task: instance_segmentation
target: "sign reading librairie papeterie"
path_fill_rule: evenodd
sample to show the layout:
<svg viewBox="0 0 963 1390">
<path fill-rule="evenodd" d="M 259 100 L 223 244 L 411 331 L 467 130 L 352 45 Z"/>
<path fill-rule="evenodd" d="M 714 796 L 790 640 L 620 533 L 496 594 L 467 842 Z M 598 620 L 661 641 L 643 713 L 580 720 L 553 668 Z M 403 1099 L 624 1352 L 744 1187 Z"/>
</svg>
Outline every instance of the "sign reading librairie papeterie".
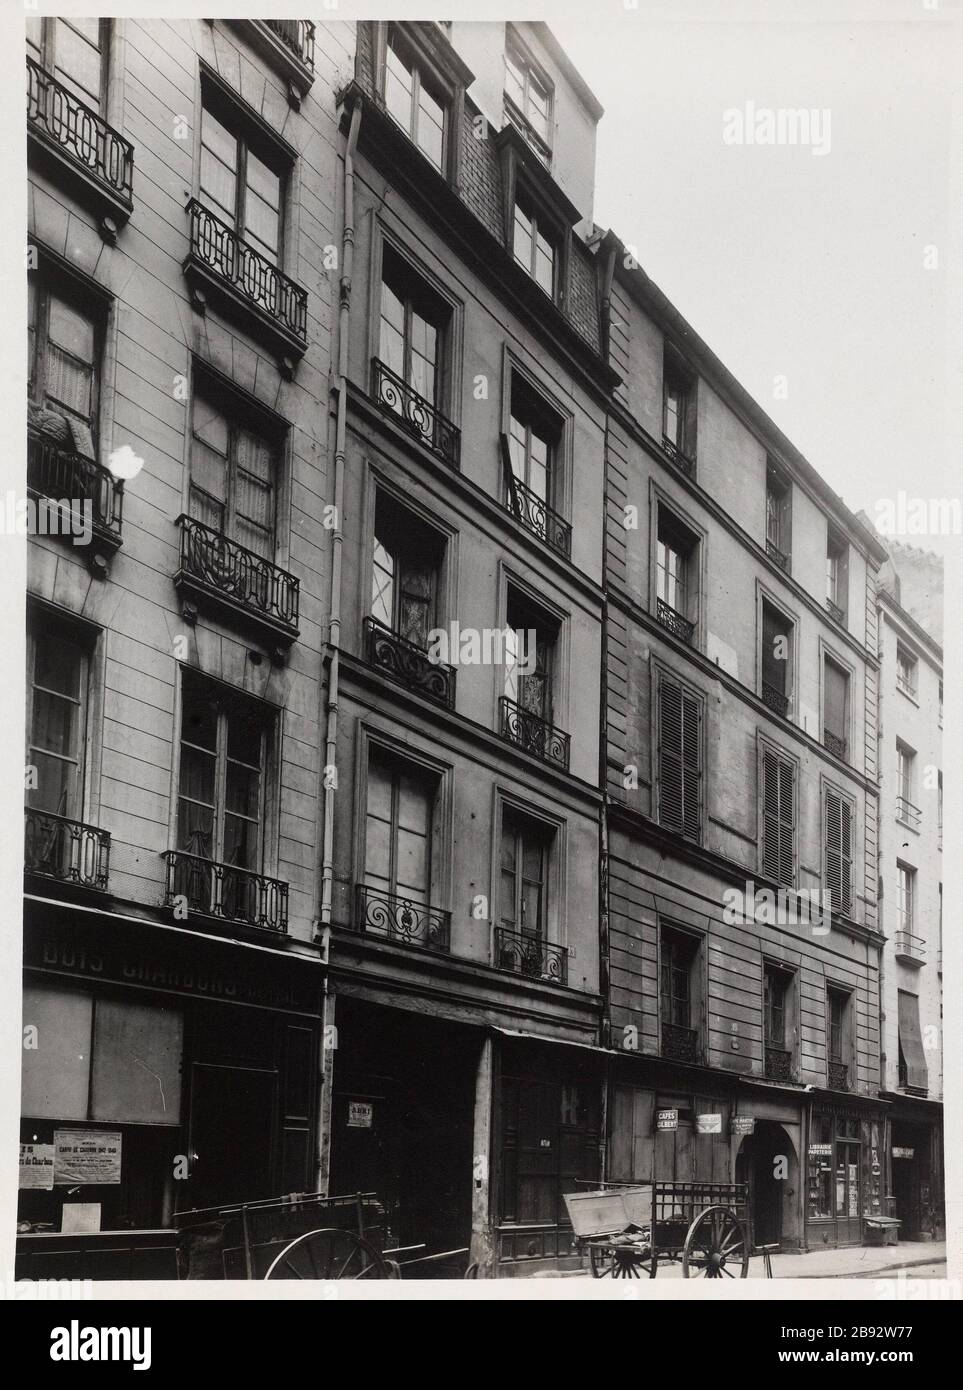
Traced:
<svg viewBox="0 0 963 1390">
<path fill-rule="evenodd" d="M 117 1184 L 121 1183 L 122 1133 L 117 1131 L 77 1130 L 54 1130 L 54 1183 L 58 1185 Z"/>
<path fill-rule="evenodd" d="M 673 1131 L 678 1129 L 678 1109 L 663 1109 L 656 1112 L 656 1127 L 658 1131 Z"/>
</svg>

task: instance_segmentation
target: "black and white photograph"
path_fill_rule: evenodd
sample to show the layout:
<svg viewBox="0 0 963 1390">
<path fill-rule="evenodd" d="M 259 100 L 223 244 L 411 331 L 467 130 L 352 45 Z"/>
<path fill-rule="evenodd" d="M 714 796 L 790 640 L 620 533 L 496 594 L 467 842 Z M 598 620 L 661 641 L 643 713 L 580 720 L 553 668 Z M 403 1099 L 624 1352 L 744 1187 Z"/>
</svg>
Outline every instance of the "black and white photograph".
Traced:
<svg viewBox="0 0 963 1390">
<path fill-rule="evenodd" d="M 449 8 L 323 0 L 294 20 L 286 5 L 25 0 L 4 17 L 3 285 L 4 883 L 3 1271 L 7 1298 L 44 1300 L 55 1326 L 34 1363 L 114 1360 L 149 1369 L 151 1309 L 129 1299 L 229 1301 L 238 1320 L 291 1300 L 651 1302 L 696 1337 L 701 1308 L 735 1320 L 733 1355 L 762 1301 L 782 1340 L 757 1365 L 779 1375 L 781 1361 L 913 1361 L 910 1306 L 961 1299 L 960 1025 L 943 1001 L 959 995 L 959 640 L 963 414 L 963 6 L 956 0 L 636 0 Z M 838 1312 L 804 1334 L 813 1299 Z"/>
</svg>

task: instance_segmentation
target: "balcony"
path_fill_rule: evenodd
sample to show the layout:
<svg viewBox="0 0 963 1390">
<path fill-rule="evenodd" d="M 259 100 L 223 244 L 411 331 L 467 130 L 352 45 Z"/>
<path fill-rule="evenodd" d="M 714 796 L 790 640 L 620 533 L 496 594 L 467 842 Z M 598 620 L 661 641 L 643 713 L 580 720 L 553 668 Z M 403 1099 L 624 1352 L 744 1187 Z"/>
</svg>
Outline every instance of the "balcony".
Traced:
<svg viewBox="0 0 963 1390">
<path fill-rule="evenodd" d="M 762 686 L 762 699 L 768 707 L 783 718 L 788 718 L 790 707 L 790 697 L 775 687 L 763 681 Z"/>
<path fill-rule="evenodd" d="M 568 771 L 570 752 L 570 735 L 562 731 L 533 713 L 529 712 L 507 697 L 500 697 L 500 732 L 502 736 L 526 752 Z"/>
<path fill-rule="evenodd" d="M 765 1073 L 766 1079 L 779 1082 L 791 1083 L 793 1079 L 792 1072 L 792 1052 L 783 1048 L 772 1046 L 767 1043 L 765 1047 Z"/>
<path fill-rule="evenodd" d="M 844 609 L 832 600 L 828 598 L 826 600 L 826 607 L 831 617 L 841 626 L 845 626 L 846 620 L 846 615 Z"/>
<path fill-rule="evenodd" d="M 830 1089 L 841 1091 L 849 1091 L 848 1064 L 839 1061 L 831 1060 L 828 1063 L 828 1085 Z"/>
<path fill-rule="evenodd" d="M 183 617 L 191 625 L 196 619 L 197 605 L 209 608 L 225 621 L 252 632 L 277 650 L 278 655 L 298 637 L 299 583 L 297 578 L 228 537 L 182 513 L 177 520 L 180 531 L 179 567 L 172 580 L 182 600 Z"/>
<path fill-rule="evenodd" d="M 270 19 L 261 21 L 281 39 L 286 46 L 304 66 L 313 74 L 314 66 L 315 26 L 313 22 L 304 20 L 285 20 Z"/>
<path fill-rule="evenodd" d="M 122 487 L 108 470 L 47 433 L 32 427 L 28 431 L 27 464 L 27 491 L 35 501 L 45 499 L 58 514 L 51 517 L 51 506 L 47 508 L 46 531 L 40 532 L 41 519 L 38 508 L 38 532 L 77 539 L 89 516 L 90 535 L 86 555 L 89 568 L 98 577 L 105 577 L 109 568 L 109 560 L 122 545 Z"/>
<path fill-rule="evenodd" d="M 298 110 L 304 97 L 311 88 L 315 75 L 315 24 L 308 20 L 287 20 L 264 19 L 227 21 L 243 32 L 249 43 L 263 59 L 288 85 L 288 101 L 293 109 Z"/>
<path fill-rule="evenodd" d="M 529 487 L 513 475 L 510 483 L 509 508 L 515 518 L 522 526 L 564 557 L 570 558 L 572 529 L 570 524 L 555 511 Z"/>
<path fill-rule="evenodd" d="M 696 1064 L 698 1060 L 698 1037 L 696 1029 L 664 1022 L 661 1027 L 661 1056 L 667 1059 L 685 1063 Z"/>
<path fill-rule="evenodd" d="M 119 229 L 129 220 L 132 209 L 133 146 L 96 113 L 35 62 L 27 56 L 27 118 L 29 155 L 39 163 L 51 162 L 67 177 L 98 216 L 101 235 L 109 244 L 115 243 Z"/>
<path fill-rule="evenodd" d="M 537 937 L 511 931 L 503 927 L 495 927 L 495 964 L 497 968 L 530 978 L 543 980 L 563 985 L 567 985 L 567 948 L 550 944 Z"/>
<path fill-rule="evenodd" d="M 110 836 L 108 832 L 58 814 L 33 808 L 25 808 L 25 872 L 100 891 L 107 891 L 109 872 Z"/>
<path fill-rule="evenodd" d="M 899 928 L 894 935 L 894 944 L 896 959 L 904 964 L 916 967 L 922 967 L 925 963 L 926 952 L 924 939 L 914 934 L 910 930 Z"/>
<path fill-rule="evenodd" d="M 381 937 L 396 944 L 447 953 L 450 951 L 450 912 L 358 883 L 356 887 L 356 929 L 368 935 Z"/>
<path fill-rule="evenodd" d="M 896 819 L 909 828 L 919 831 L 921 824 L 921 810 L 903 796 L 899 794 L 896 798 Z"/>
<path fill-rule="evenodd" d="M 825 727 L 823 733 L 823 744 L 834 756 L 846 762 L 847 754 L 847 740 L 840 737 Z"/>
<path fill-rule="evenodd" d="M 285 935 L 288 923 L 288 884 L 243 868 L 218 862 L 184 851 L 166 851 L 163 856 L 167 865 L 165 907 L 174 908 L 186 904 L 189 913 Z"/>
<path fill-rule="evenodd" d="M 790 566 L 789 556 L 778 547 L 774 542 L 767 538 L 766 543 L 766 550 L 767 554 L 779 568 L 788 573 Z"/>
<path fill-rule="evenodd" d="M 379 407 L 395 416 L 417 440 L 453 468 L 458 468 L 460 455 L 460 431 L 427 400 L 377 358 L 372 358 L 372 394 Z"/>
<path fill-rule="evenodd" d="M 695 470 L 695 460 L 685 453 L 667 436 L 663 434 L 662 447 L 672 463 L 686 476 L 690 478 L 694 476 Z"/>
<path fill-rule="evenodd" d="M 282 374 L 288 379 L 293 378 L 296 364 L 307 349 L 307 292 L 251 247 L 229 226 L 193 198 L 186 204 L 190 222 L 190 248 L 182 267 L 191 289 L 193 307 L 201 314 L 206 312 L 208 294 L 225 313 L 232 314 L 251 335 L 264 340 L 279 357 Z"/>
<path fill-rule="evenodd" d="M 691 643 L 694 630 L 694 624 L 688 620 L 662 599 L 657 599 L 657 616 L 659 623 L 680 640 L 686 643 Z"/>
<path fill-rule="evenodd" d="M 448 708 L 454 708 L 456 679 L 455 667 L 431 660 L 428 652 L 372 618 L 368 617 L 364 619 L 365 633 L 365 657 L 370 665 L 411 690 Z"/>
</svg>

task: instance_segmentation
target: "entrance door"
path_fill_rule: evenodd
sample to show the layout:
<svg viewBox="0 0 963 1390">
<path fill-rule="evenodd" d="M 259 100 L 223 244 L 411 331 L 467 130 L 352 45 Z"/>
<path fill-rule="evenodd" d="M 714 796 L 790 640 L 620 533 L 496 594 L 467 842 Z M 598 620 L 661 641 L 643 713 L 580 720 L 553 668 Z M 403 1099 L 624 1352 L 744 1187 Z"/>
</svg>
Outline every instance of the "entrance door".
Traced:
<svg viewBox="0 0 963 1390">
<path fill-rule="evenodd" d="M 272 1196 L 272 1137 L 275 1126 L 277 1075 L 275 1071 L 195 1063 L 192 1070 L 190 1129 L 190 1177 L 184 1207 L 203 1208 L 238 1201 L 252 1201 Z"/>
<path fill-rule="evenodd" d="M 835 1210 L 838 1245 L 858 1244 L 861 1238 L 860 1203 L 860 1146 L 858 1142 L 837 1140 L 835 1150 Z"/>
</svg>

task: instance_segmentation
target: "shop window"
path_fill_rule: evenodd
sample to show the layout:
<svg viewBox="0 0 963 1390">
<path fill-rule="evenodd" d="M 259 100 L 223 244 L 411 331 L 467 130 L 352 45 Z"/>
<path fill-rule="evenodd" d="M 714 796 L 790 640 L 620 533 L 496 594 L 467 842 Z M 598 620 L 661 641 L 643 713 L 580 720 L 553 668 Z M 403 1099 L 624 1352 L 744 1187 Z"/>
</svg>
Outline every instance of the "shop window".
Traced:
<svg viewBox="0 0 963 1390">
<path fill-rule="evenodd" d="M 189 510 L 190 517 L 272 563 L 275 552 L 276 503 L 280 445 L 277 435 L 271 437 L 238 409 L 238 402 L 215 401 L 209 389 L 195 392 L 192 415 Z M 248 585 L 259 585 L 263 591 L 256 596 L 261 608 L 269 607 L 270 570 L 260 569 L 248 576 Z"/>
<path fill-rule="evenodd" d="M 204 84 L 201 120 L 201 142 L 199 200 L 212 214 L 239 236 L 273 267 L 280 267 L 282 260 L 283 204 L 289 163 L 271 141 L 218 86 L 209 81 Z"/>
<path fill-rule="evenodd" d="M 413 50 L 395 26 L 389 26 L 385 54 L 383 89 L 385 107 L 388 113 L 437 170 L 444 172 L 446 163 L 448 113 L 446 101 L 427 68 L 417 60 Z"/>
<path fill-rule="evenodd" d="M 769 879 L 782 886 L 793 887 L 795 882 L 795 792 L 796 764 L 770 747 L 764 747 L 762 751 L 762 850 L 763 872 Z"/>
<path fill-rule="evenodd" d="M 701 840 L 702 796 L 702 700 L 666 675 L 661 675 L 659 681 L 658 706 L 658 735 L 659 821 L 661 825 L 695 841 Z"/>
<path fill-rule="evenodd" d="M 823 800 L 824 869 L 824 886 L 829 895 L 833 911 L 849 916 L 852 910 L 853 862 L 853 810 L 851 801 L 832 789 L 825 788 Z"/>
<path fill-rule="evenodd" d="M 110 21 L 79 17 L 42 19 L 28 15 L 26 22 L 27 53 L 42 67 L 87 107 L 98 115 L 103 115 L 106 99 Z"/>
<path fill-rule="evenodd" d="M 551 140 L 553 93 L 551 83 L 527 56 L 515 36 L 509 30 L 505 55 L 505 109 L 508 117 L 543 161 L 547 163 L 551 160 Z"/>
<path fill-rule="evenodd" d="M 510 1068 L 502 1079 L 502 1140 L 499 1218 L 502 1223 L 519 1226 L 569 1224 L 563 1195 L 577 1190 L 578 1186 L 598 1180 L 599 1097 L 597 1084 L 585 1080 L 561 1082 L 519 1076 Z M 540 1256 L 555 1252 L 536 1239 L 515 1245 L 515 1257 Z"/>
</svg>

